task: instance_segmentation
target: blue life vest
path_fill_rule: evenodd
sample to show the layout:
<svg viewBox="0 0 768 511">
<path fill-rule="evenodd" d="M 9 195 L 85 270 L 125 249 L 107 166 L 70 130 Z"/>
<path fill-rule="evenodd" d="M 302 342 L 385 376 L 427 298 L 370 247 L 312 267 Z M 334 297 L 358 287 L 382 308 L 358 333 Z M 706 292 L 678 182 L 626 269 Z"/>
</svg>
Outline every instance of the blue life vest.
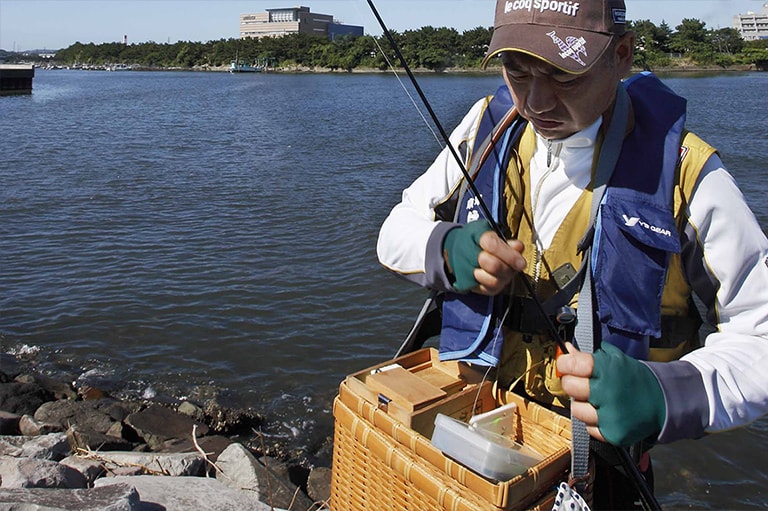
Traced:
<svg viewBox="0 0 768 511">
<path fill-rule="evenodd" d="M 680 253 L 680 242 L 673 211 L 673 196 L 687 101 L 676 94 L 650 73 L 641 73 L 624 82 L 634 113 L 633 131 L 625 138 L 617 164 L 604 195 L 596 222 L 591 261 L 597 318 L 602 326 L 600 334 L 604 339 L 611 333 L 620 333 L 623 340 L 618 347 L 635 358 L 644 359 L 648 355 L 649 338 L 661 336 L 661 299 L 671 253 Z M 472 293 L 465 294 L 447 293 L 444 300 L 440 350 L 441 360 L 461 360 L 483 365 L 498 365 L 503 339 L 500 320 L 506 300 L 502 296 L 488 297 Z M 504 183 L 511 148 L 523 130 L 518 125 L 509 130 L 475 176 L 474 182 L 497 223 L 505 222 Z M 480 123 L 473 154 L 499 119 L 512 107 L 512 99 L 504 85 L 490 103 Z M 483 217 L 475 197 L 468 191 L 458 202 L 457 222 L 462 223 Z"/>
</svg>

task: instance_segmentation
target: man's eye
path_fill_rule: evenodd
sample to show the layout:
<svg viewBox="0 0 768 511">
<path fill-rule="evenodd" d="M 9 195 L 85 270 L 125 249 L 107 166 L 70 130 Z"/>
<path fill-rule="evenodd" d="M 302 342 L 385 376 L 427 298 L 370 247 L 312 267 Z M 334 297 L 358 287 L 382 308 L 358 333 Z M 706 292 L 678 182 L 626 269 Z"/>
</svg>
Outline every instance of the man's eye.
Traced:
<svg viewBox="0 0 768 511">
<path fill-rule="evenodd" d="M 518 83 L 526 80 L 530 77 L 527 74 L 518 72 L 513 72 L 507 71 L 507 75 L 511 81 L 518 82 Z"/>
<path fill-rule="evenodd" d="M 577 86 L 579 82 L 578 78 L 565 78 L 561 79 L 555 79 L 556 84 L 561 88 L 571 88 Z"/>
</svg>

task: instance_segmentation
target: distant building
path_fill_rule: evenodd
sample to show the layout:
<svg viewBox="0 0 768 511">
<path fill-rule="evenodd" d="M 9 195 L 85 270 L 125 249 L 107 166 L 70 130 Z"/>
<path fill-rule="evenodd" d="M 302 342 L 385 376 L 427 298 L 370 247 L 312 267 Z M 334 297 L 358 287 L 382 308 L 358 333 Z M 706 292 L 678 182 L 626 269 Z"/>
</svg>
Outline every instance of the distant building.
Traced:
<svg viewBox="0 0 768 511">
<path fill-rule="evenodd" d="M 248 38 L 275 37 L 298 33 L 325 36 L 333 40 L 336 36 L 348 35 L 362 36 L 364 28 L 360 26 L 347 25 L 339 23 L 330 15 L 314 13 L 310 12 L 310 7 L 300 7 L 267 9 L 264 13 L 246 14 L 240 14 L 240 39 Z"/>
<path fill-rule="evenodd" d="M 749 41 L 749 40 L 768 39 L 768 2 L 763 7 L 762 13 L 749 12 L 746 14 L 740 14 L 734 17 L 733 22 L 733 26 L 740 34 L 743 39 Z"/>
</svg>

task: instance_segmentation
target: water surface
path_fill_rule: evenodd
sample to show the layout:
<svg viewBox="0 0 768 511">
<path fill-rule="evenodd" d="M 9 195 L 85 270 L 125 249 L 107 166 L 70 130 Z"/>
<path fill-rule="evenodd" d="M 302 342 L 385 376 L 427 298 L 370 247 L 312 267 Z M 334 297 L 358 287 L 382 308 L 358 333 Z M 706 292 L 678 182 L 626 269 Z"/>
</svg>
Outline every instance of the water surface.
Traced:
<svg viewBox="0 0 768 511">
<path fill-rule="evenodd" d="M 219 398 L 269 414 L 269 433 L 326 455 L 321 443 L 332 432 L 331 401 L 343 376 L 392 357 L 426 294 L 383 271 L 375 259 L 375 242 L 379 225 L 404 188 L 425 169 L 440 147 L 392 75 L 234 75 L 213 73 L 36 71 L 33 95 L 0 98 L 0 220 L 0 339 L 2 349 L 34 359 L 51 373 L 102 378 L 115 386 L 114 393 L 161 398 Z M 750 427 L 698 441 L 658 447 L 656 457 L 658 493 L 665 508 L 767 508 L 766 420 Z M 763 226 L 768 226 L 768 173 L 768 123 L 765 119 L 768 73 L 691 78 L 664 78 L 667 84 L 690 99 L 689 127 L 718 148 Z M 501 82 L 496 76 L 423 76 L 421 84 L 447 129 L 456 124 L 476 99 L 495 90 Z"/>
</svg>

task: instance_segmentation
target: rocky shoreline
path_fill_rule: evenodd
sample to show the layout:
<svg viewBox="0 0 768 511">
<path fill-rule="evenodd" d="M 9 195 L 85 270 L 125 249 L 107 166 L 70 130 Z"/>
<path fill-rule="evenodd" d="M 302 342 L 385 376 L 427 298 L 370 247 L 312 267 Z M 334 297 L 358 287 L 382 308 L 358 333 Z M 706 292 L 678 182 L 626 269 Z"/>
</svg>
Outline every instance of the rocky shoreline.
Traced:
<svg viewBox="0 0 768 511">
<path fill-rule="evenodd" d="M 649 71 L 662 75 L 684 75 L 698 73 L 725 73 L 762 72 L 767 71 L 753 64 L 736 64 L 725 67 L 717 65 L 711 65 L 705 66 L 693 64 L 683 59 L 681 59 L 668 66 L 657 67 Z M 267 73 L 290 74 L 391 74 L 393 70 L 365 67 L 359 67 L 348 70 L 339 68 L 335 69 L 293 65 L 295 66 L 270 68 Z M 416 74 L 427 74 L 462 75 L 467 74 L 490 75 L 500 75 L 502 69 L 497 65 L 491 64 L 486 69 L 473 67 L 461 68 L 447 68 L 439 71 L 423 68 L 416 68 L 411 70 Z M 187 71 L 225 73 L 229 73 L 229 66 L 212 66 L 174 67 L 145 67 L 136 65 L 132 70 L 139 71 Z M 649 69 L 636 67 L 631 70 L 632 75 Z M 50 67 L 58 70 L 62 67 Z M 398 72 L 404 72 L 399 67 Z"/>
<path fill-rule="evenodd" d="M 116 399 L 101 389 L 53 380 L 22 364 L 12 355 L 0 354 L 0 511 L 145 511 L 205 509 L 210 510 L 278 510 L 303 511 L 327 509 L 330 491 L 331 468 L 311 466 L 303 460 L 271 455 L 259 430 L 265 418 L 249 410 L 224 408 L 213 399 L 205 403 L 182 402 L 168 403 L 137 399 Z M 258 448 L 248 447 L 241 438 L 254 438 Z"/>
</svg>

